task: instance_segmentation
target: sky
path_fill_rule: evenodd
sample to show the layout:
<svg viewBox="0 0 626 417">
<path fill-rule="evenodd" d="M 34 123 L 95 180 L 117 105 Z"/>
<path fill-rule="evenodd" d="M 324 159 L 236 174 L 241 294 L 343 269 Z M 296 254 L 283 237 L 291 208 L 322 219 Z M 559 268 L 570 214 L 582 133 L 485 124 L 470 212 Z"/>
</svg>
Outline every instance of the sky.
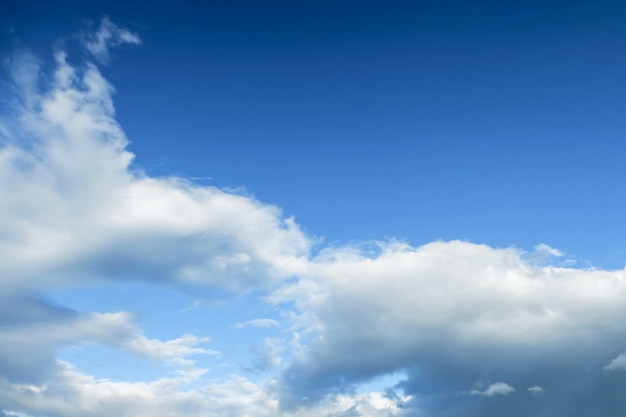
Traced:
<svg viewBox="0 0 626 417">
<path fill-rule="evenodd" d="M 127 2 L 3 1 L 0 13 L 0 417 L 236 417 L 246 416 L 325 417 L 622 416 L 626 410 L 626 276 L 625 205 L 626 5 L 616 1 L 466 2 L 440 1 L 228 1 Z"/>
</svg>

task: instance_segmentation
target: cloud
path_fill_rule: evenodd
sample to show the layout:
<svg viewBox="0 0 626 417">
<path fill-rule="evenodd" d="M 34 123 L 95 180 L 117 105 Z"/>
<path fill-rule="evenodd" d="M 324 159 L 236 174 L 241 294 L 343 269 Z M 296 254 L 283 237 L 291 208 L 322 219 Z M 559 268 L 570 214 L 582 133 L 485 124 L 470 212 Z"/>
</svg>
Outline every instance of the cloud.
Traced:
<svg viewBox="0 0 626 417">
<path fill-rule="evenodd" d="M 480 395 L 487 396 L 502 395 L 506 395 L 510 394 L 516 390 L 508 384 L 501 382 L 497 382 L 490 385 L 484 390 L 473 390 L 469 393 L 472 395 Z"/>
<path fill-rule="evenodd" d="M 55 354 L 61 347 L 97 344 L 119 348 L 129 353 L 164 360 L 174 365 L 183 364 L 190 355 L 217 355 L 215 351 L 200 347 L 199 344 L 208 342 L 208 338 L 201 338 L 188 334 L 176 339 L 165 341 L 147 338 L 138 326 L 133 323 L 131 315 L 125 312 L 80 314 L 59 309 L 51 311 L 54 307 L 32 300 L 28 306 L 20 306 L 22 310 L 26 307 L 26 314 L 17 314 L 19 319 L 10 323 L 11 316 L 3 315 L 6 325 L 0 327 L 0 337 L 4 341 L 0 347 L 0 372 L 7 380 L 22 383 L 39 383 L 58 370 Z M 38 311 L 45 311 L 40 318 Z"/>
<path fill-rule="evenodd" d="M 0 200 L 0 213 L 5 220 L 0 226 L 4 238 L 0 243 L 0 272 L 3 278 L 2 292 L 38 291 L 92 279 L 126 280 L 136 279 L 154 282 L 175 281 L 182 285 L 202 285 L 244 289 L 257 288 L 295 274 L 306 257 L 310 243 L 292 219 L 283 219 L 278 208 L 263 204 L 251 198 L 226 192 L 213 187 L 201 187 L 178 178 L 151 178 L 129 167 L 134 156 L 126 149 L 128 142 L 115 119 L 111 95 L 113 90 L 94 65 L 87 64 L 82 71 L 69 65 L 63 52 L 56 54 L 57 67 L 52 85 L 46 91 L 22 91 L 31 104 L 21 106 L 3 120 L 4 131 L 13 132 L 4 138 L 5 145 L 0 149 L 0 194 L 11 197 Z M 28 69 L 15 68 L 13 73 L 32 72 L 31 59 L 15 59 L 15 65 L 29 61 Z"/>
<path fill-rule="evenodd" d="M 555 257 L 560 257 L 565 256 L 563 252 L 557 249 L 553 248 L 546 244 L 542 243 L 536 246 L 535 245 L 535 249 L 536 253 L 548 256 Z"/>
<path fill-rule="evenodd" d="M 535 386 L 530 387 L 527 389 L 529 393 L 530 393 L 534 396 L 539 396 L 545 394 L 545 390 L 541 387 L 537 385 L 533 385 Z"/>
<path fill-rule="evenodd" d="M 259 319 L 248 320 L 250 321 L 241 322 L 237 323 L 236 326 L 237 328 L 250 327 L 269 327 L 278 326 L 278 322 L 276 320 L 265 318 L 257 318 Z"/>
<path fill-rule="evenodd" d="M 19 409 L 31 415 L 46 415 L 52 417 L 79 417 L 87 414 L 96 417 L 108 417 L 113 415 L 155 417 L 182 415 L 190 417 L 257 417 L 273 417 L 279 414 L 277 399 L 272 396 L 270 387 L 254 383 L 244 377 L 234 376 L 221 383 L 201 385 L 198 389 L 182 390 L 183 386 L 199 381 L 202 375 L 197 373 L 182 373 L 173 377 L 162 378 L 154 381 L 130 383 L 99 380 L 79 372 L 67 363 L 60 363 L 60 371 L 53 385 L 26 385 L 8 384 L 0 378 L 0 400 L 8 409 Z M 392 400 L 379 393 L 359 393 L 326 398 L 312 407 L 295 414 L 287 413 L 284 417 L 347 416 L 392 417 L 402 415 L 402 402 L 409 399 Z"/>
<path fill-rule="evenodd" d="M 176 376 L 163 378 L 154 381 L 133 383 L 99 380 L 79 372 L 69 364 L 61 363 L 59 372 L 54 384 L 37 386 L 8 384 L 0 378 L 0 399 L 9 409 L 19 409 L 31 415 L 45 415 L 53 417 L 79 417 L 87 414 L 97 417 L 104 417 L 116 415 L 155 417 L 178 415 L 195 416 L 272 416 L 275 410 L 275 403 L 261 387 L 243 378 L 234 377 L 224 383 L 205 385 L 197 390 L 181 390 L 186 385 L 200 380 L 201 373 L 182 373 Z"/>
<path fill-rule="evenodd" d="M 528 262 L 537 265 L 546 265 L 569 266 L 575 265 L 577 261 L 575 259 L 565 258 L 565 253 L 544 243 L 541 243 L 535 246 L 534 251 L 524 254 L 524 259 Z"/>
<path fill-rule="evenodd" d="M 110 48 L 116 46 L 124 44 L 141 44 L 141 40 L 138 35 L 116 25 L 108 17 L 103 17 L 101 21 L 99 29 L 95 32 L 87 32 L 82 35 L 82 43 L 86 50 L 90 52 L 99 62 L 105 64 L 109 62 L 110 58 Z"/>
<path fill-rule="evenodd" d="M 127 150 L 128 141 L 114 117 L 113 89 L 94 64 L 88 62 L 79 68 L 69 65 L 65 51 L 55 53 L 56 69 L 50 78 L 42 74 L 37 57 L 20 51 L 9 60 L 16 94 L 0 118 L 0 237 L 0 387 L 0 404 L 7 410 L 17 410 L 33 415 L 65 416 L 82 415 L 207 415 L 207 410 L 217 410 L 214 415 L 247 415 L 250 409 L 257 415 L 275 415 L 275 402 L 264 388 L 237 377 L 222 384 L 203 385 L 200 378 L 207 370 L 196 368 L 190 356 L 218 354 L 202 346 L 209 339 L 190 334 L 164 341 L 147 337 L 127 312 L 81 313 L 46 302 L 41 295 L 52 289 L 70 288 L 92 282 L 136 280 L 185 287 L 225 288 L 237 291 L 259 290 L 292 275 L 306 257 L 310 243 L 292 219 L 283 219 L 279 208 L 212 187 L 201 187 L 180 178 L 151 178 L 132 166 L 133 154 Z M 60 348 L 91 344 L 110 346 L 130 353 L 162 360 L 174 367 L 175 376 L 137 383 L 98 380 L 55 358 Z M 109 60 L 109 47 L 124 43 L 138 43 L 140 38 L 104 19 L 98 33 L 84 35 L 84 45 L 101 63 Z M 197 382 L 202 389 L 185 391 L 185 385 Z M 49 83 L 41 83 L 41 77 L 49 78 Z"/>
<path fill-rule="evenodd" d="M 612 359 L 610 363 L 603 368 L 606 370 L 611 370 L 609 371 L 618 370 L 626 370 L 626 353 L 623 353 L 618 356 L 613 359 Z"/>
<path fill-rule="evenodd" d="M 408 395 L 433 401 L 432 408 L 450 411 L 457 403 L 469 415 L 475 415 L 473 409 L 491 413 L 483 403 L 453 396 L 476 380 L 503 379 L 511 386 L 529 386 L 540 380 L 555 396 L 557 391 L 564 401 L 573 401 L 582 391 L 602 393 L 604 398 L 614 398 L 615 390 L 601 391 L 602 367 L 625 347 L 620 335 L 626 330 L 626 307 L 622 301 L 626 291 L 626 271 L 609 271 L 537 265 L 527 261 L 523 252 L 513 248 L 501 249 L 460 241 L 430 243 L 419 247 L 394 242 L 382 243 L 380 253 L 371 255 L 354 248 L 332 249 L 311 262 L 302 279 L 279 288 L 269 299 L 276 303 L 293 302 L 300 308 L 294 322 L 303 329 L 314 328 L 314 336 L 302 355 L 287 366 L 282 377 L 282 403 L 287 410 L 300 406 L 303 393 L 309 398 L 321 398 L 331 392 L 347 390 L 381 375 L 405 371 L 408 377 L 398 385 Z M 520 410 L 531 411 L 539 405 L 524 403 Z M 601 407 L 593 401 L 587 408 Z M 491 407 L 504 407 L 498 400 Z M 572 382 L 588 380 L 584 385 Z"/>
</svg>

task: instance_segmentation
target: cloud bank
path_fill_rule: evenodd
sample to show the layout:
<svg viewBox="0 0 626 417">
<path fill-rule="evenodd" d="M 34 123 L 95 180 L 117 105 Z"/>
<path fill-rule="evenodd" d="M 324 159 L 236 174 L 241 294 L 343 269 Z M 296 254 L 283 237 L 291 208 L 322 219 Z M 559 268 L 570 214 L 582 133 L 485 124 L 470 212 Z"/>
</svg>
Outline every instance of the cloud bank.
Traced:
<svg viewBox="0 0 626 417">
<path fill-rule="evenodd" d="M 323 248 L 313 256 L 314 239 L 304 234 L 293 219 L 283 217 L 280 209 L 245 196 L 175 178 L 153 178 L 134 167 L 128 141 L 115 118 L 111 87 L 93 62 L 70 65 L 65 51 L 56 51 L 54 73 L 45 78 L 37 57 L 21 51 L 10 59 L 12 101 L 3 108 L 0 133 L 0 363 L 0 406 L 6 416 L 17 412 L 33 416 L 262 416 L 477 416 L 506 414 L 512 416 L 621 415 L 626 405 L 622 392 L 626 377 L 626 273 L 622 270 L 580 269 L 549 263 L 565 254 L 542 243 L 533 253 L 460 241 L 434 242 L 417 247 L 394 241 L 380 242 L 374 252 L 351 246 Z M 237 328 L 280 329 L 283 339 L 266 338 L 256 351 L 252 371 L 271 374 L 257 382 L 237 374 L 217 383 L 202 378 L 208 371 L 196 365 L 197 355 L 217 355 L 207 337 L 185 334 L 170 340 L 149 339 L 128 312 L 79 312 L 44 301 L 47 291 L 105 282 L 116 283 L 133 281 L 172 288 L 219 289 L 241 293 L 258 292 L 261 301 L 286 311 L 283 321 L 258 319 L 238 323 Z M 168 363 L 174 372 L 152 381 L 136 382 L 100 380 L 57 358 L 59 348 L 87 344 L 103 345 Z M 83 34 L 82 45 L 98 63 L 108 63 L 111 46 L 141 43 L 138 36 L 104 19 L 96 32 Z M 400 372 L 407 376 L 393 386 L 362 392 L 361 385 Z"/>
</svg>

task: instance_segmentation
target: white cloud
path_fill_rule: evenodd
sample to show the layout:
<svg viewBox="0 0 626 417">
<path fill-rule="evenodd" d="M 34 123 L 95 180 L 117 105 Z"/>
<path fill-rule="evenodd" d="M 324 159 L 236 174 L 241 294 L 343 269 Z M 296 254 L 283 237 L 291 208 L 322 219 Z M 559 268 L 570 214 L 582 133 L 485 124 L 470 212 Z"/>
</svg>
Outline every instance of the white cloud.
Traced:
<svg viewBox="0 0 626 417">
<path fill-rule="evenodd" d="M 392 417 L 404 415 L 406 410 L 405 405 L 411 400 L 411 396 L 403 396 L 395 398 L 390 397 L 378 392 L 366 392 L 357 394 L 341 394 L 334 396 L 328 396 L 317 403 L 302 409 L 293 414 L 287 412 L 285 415 L 290 416 L 292 415 L 302 417 L 324 417 L 328 416 L 339 417 Z"/>
<path fill-rule="evenodd" d="M 310 243 L 292 219 L 282 219 L 280 210 L 247 197 L 226 192 L 213 187 L 200 187 L 178 178 L 151 178 L 129 168 L 133 156 L 126 148 L 128 141 L 115 120 L 111 97 L 112 89 L 94 65 L 87 65 L 83 72 L 68 65 L 64 53 L 58 52 L 55 80 L 49 91 L 33 91 L 29 86 L 24 93 L 34 104 L 20 108 L 18 113 L 2 120 L 5 130 L 13 133 L 7 137 L 7 144 L 0 149 L 0 194 L 11 197 L 0 200 L 0 213 L 3 219 L 0 229 L 5 237 L 0 243 L 0 271 L 4 284 L 1 291 L 40 290 L 61 285 L 71 285 L 73 281 L 100 278 L 117 280 L 133 278 L 155 281 L 173 280 L 186 283 L 246 289 L 265 285 L 297 272 L 306 259 Z M 33 72 L 30 60 L 15 60 L 16 64 L 28 61 L 27 69 L 15 68 L 14 73 Z"/>
<path fill-rule="evenodd" d="M 535 249 L 536 253 L 547 256 L 554 257 L 560 257 L 565 256 L 563 252 L 557 249 L 553 248 L 548 245 L 544 243 L 540 243 L 540 244 L 535 246 Z"/>
<path fill-rule="evenodd" d="M 626 331 L 626 274 L 624 270 L 612 271 L 542 266 L 527 262 L 523 252 L 512 248 L 500 249 L 459 241 L 430 243 L 416 248 L 398 243 L 381 244 L 381 253 L 373 256 L 362 254 L 357 250 L 329 249 L 322 258 L 312 260 L 300 281 L 279 288 L 270 299 L 277 303 L 292 301 L 299 307 L 295 320 L 304 329 L 314 325 L 317 336 L 301 356 L 288 366 L 284 375 L 284 402 L 290 404 L 297 403 L 302 392 L 320 396 L 337 387 L 346 388 L 380 375 L 406 370 L 409 377 L 401 386 L 411 394 L 444 395 L 459 391 L 486 374 L 505 375 L 513 386 L 529 384 L 526 378 L 540 378 L 548 366 L 571 370 L 579 369 L 580 363 L 592 363 L 609 356 L 621 345 L 619 335 Z"/>
<path fill-rule="evenodd" d="M 253 319 L 248 321 L 242 322 L 237 323 L 236 326 L 238 328 L 249 327 L 272 327 L 277 326 L 279 325 L 277 321 L 272 319 L 264 318 L 260 318 L 256 319 Z"/>
<path fill-rule="evenodd" d="M 490 385 L 484 390 L 473 390 L 469 393 L 472 395 L 492 396 L 499 395 L 506 395 L 510 394 L 516 390 L 509 385 L 505 383 L 501 382 L 497 382 Z"/>
<path fill-rule="evenodd" d="M 545 392 L 545 391 L 541 386 L 535 385 L 531 387 L 530 387 L 527 389 L 529 393 L 530 393 L 534 396 L 540 396 L 546 393 Z"/>
<path fill-rule="evenodd" d="M 27 385 L 12 384 L 0 378 L 0 402 L 9 409 L 16 409 L 31 415 L 46 415 L 52 417 L 79 417 L 87 414 L 96 417 L 108 417 L 114 415 L 136 417 L 186 416 L 191 417 L 272 417 L 279 415 L 287 417 L 357 416 L 378 417 L 401 416 L 404 405 L 411 397 L 389 398 L 379 393 L 346 394 L 331 396 L 296 413 L 280 413 L 278 401 L 272 393 L 272 380 L 264 384 L 256 384 L 240 376 L 233 376 L 225 382 L 201 385 L 197 388 L 185 390 L 186 385 L 201 382 L 202 373 L 184 373 L 152 381 L 131 383 L 100 380 L 81 373 L 66 363 L 60 363 L 60 370 L 53 384 L 43 385 Z"/>
<path fill-rule="evenodd" d="M 95 313 L 83 315 L 63 315 L 42 321 L 28 319 L 21 325 L 0 326 L 0 339 L 4 340 L 0 348 L 0 368 L 2 374 L 13 380 L 29 383 L 38 381 L 47 374 L 54 373 L 56 368 L 55 354 L 61 347 L 97 344 L 119 348 L 126 352 L 156 359 L 161 359 L 174 366 L 190 369 L 194 363 L 187 358 L 194 355 L 215 355 L 219 352 L 197 346 L 208 341 L 208 338 L 202 338 L 188 334 L 176 339 L 165 341 L 147 338 L 139 327 L 134 324 L 130 314 L 122 312 L 116 313 Z"/>
<path fill-rule="evenodd" d="M 203 354 L 216 355 L 220 352 L 198 347 L 197 344 L 209 342 L 209 338 L 199 338 L 191 334 L 185 334 L 180 338 L 170 340 L 163 342 L 157 339 L 149 339 L 142 335 L 139 335 L 129 340 L 124 341 L 121 346 L 133 352 L 152 357 L 159 358 L 181 358 L 192 355 Z"/>
<path fill-rule="evenodd" d="M 534 251 L 524 254 L 524 260 L 538 266 L 544 265 L 573 266 L 578 262 L 574 259 L 565 257 L 565 253 L 544 243 L 541 243 L 535 246 Z"/>
<path fill-rule="evenodd" d="M 99 29 L 95 32 L 90 32 L 83 34 L 82 41 L 84 46 L 96 59 L 102 63 L 108 63 L 110 56 L 110 47 L 117 46 L 123 44 L 140 44 L 141 40 L 138 35 L 116 25 L 105 16 L 101 21 Z"/>
<path fill-rule="evenodd" d="M 12 113 L 3 114 L 0 123 L 0 220 L 0 374 L 0 404 L 8 410 L 46 416 L 111 415 L 159 416 L 172 415 L 276 416 L 277 401 L 264 388 L 237 376 L 219 384 L 202 384 L 203 369 L 195 368 L 192 355 L 216 355 L 215 351 L 200 346 L 209 339 L 188 334 L 176 339 L 163 341 L 146 337 L 127 312 L 81 314 L 44 303 L 35 295 L 54 288 L 69 288 L 98 280 L 130 280 L 246 290 L 264 288 L 294 274 L 305 264 L 310 243 L 292 219 L 284 219 L 279 209 L 248 197 L 209 187 L 201 187 L 179 178 L 152 178 L 130 167 L 133 156 L 126 148 L 128 141 L 114 118 L 113 89 L 93 63 L 77 69 L 68 64 L 64 51 L 56 53 L 56 70 L 46 90 L 39 90 L 39 61 L 31 55 L 20 53 L 11 61 L 12 73 L 21 97 L 13 102 Z M 56 360 L 56 352 L 63 347 L 95 343 L 162 360 L 177 368 L 174 376 L 138 383 L 98 380 Z M 109 47 L 122 43 L 138 43 L 140 38 L 104 19 L 98 33 L 83 36 L 85 46 L 100 62 L 109 59 Z M 269 364 L 279 364 L 278 349 L 268 342 Z M 188 383 L 202 386 L 195 390 L 185 390 Z"/>
<path fill-rule="evenodd" d="M 61 363 L 60 371 L 53 384 L 31 387 L 24 387 L 14 384 L 9 384 L 0 379 L 0 401 L 8 408 L 21 410 L 32 415 L 45 415 L 53 417 L 76 417 L 88 414 L 97 417 L 106 417 L 114 415 L 134 417 L 155 417 L 183 415 L 192 417 L 199 416 L 274 416 L 277 403 L 259 386 L 239 377 L 234 377 L 221 384 L 209 384 L 193 390 L 184 390 L 185 385 L 199 381 L 201 373 L 182 373 L 174 377 L 162 378 L 154 381 L 133 383 L 98 380 L 77 371 L 68 364 Z"/>
</svg>

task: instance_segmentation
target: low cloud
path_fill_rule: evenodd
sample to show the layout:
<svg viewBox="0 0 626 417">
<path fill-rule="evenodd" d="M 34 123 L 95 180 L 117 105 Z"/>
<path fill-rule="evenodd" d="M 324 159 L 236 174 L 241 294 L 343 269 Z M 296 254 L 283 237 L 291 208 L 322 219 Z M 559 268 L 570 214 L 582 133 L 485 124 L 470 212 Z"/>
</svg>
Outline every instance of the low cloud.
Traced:
<svg viewBox="0 0 626 417">
<path fill-rule="evenodd" d="M 287 410 L 298 407 L 302 396 L 322 398 L 330 392 L 349 389 L 379 376 L 404 370 L 408 377 L 397 385 L 419 405 L 419 398 L 438 398 L 435 408 L 450 411 L 457 403 L 469 415 L 494 412 L 504 406 L 499 401 L 489 405 L 454 396 L 478 379 L 505 379 L 509 387 L 530 386 L 536 381 L 543 381 L 554 397 L 558 393 L 563 401 L 572 401 L 585 390 L 615 400 L 616 390 L 606 390 L 600 382 L 605 364 L 625 348 L 620 335 L 626 330 L 626 306 L 622 301 L 626 293 L 626 272 L 544 266 L 527 261 L 523 252 L 513 248 L 497 248 L 460 241 L 436 242 L 416 247 L 395 242 L 381 243 L 381 253 L 373 256 L 355 249 L 338 249 L 312 261 L 302 279 L 278 289 L 270 299 L 276 303 L 295 302 L 299 307 L 296 323 L 316 334 L 303 355 L 288 366 L 283 375 L 282 403 Z M 481 390 L 486 395 L 504 393 L 506 386 L 496 385 L 490 390 Z M 536 403 L 524 403 L 520 412 L 533 412 Z M 572 380 L 594 381 L 589 384 L 571 384 Z M 598 407 L 598 403 L 591 403 L 588 408 Z"/>
</svg>

